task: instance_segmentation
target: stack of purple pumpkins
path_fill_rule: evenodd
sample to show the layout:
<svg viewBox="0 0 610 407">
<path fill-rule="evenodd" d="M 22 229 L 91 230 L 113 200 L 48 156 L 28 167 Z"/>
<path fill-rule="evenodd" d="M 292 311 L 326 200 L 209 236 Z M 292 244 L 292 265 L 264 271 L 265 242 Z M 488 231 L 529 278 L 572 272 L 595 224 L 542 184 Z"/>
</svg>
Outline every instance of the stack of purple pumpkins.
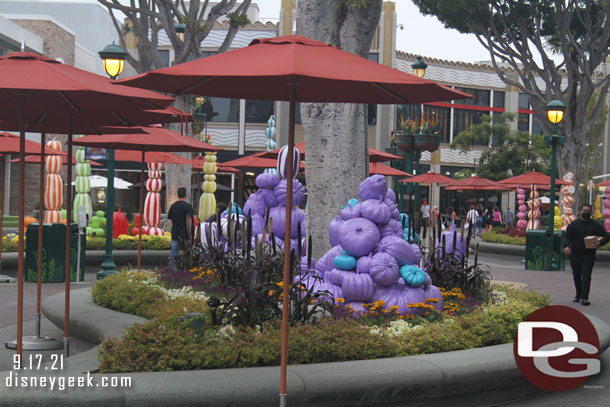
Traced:
<svg viewBox="0 0 610 407">
<path fill-rule="evenodd" d="M 396 309 L 401 313 L 415 314 L 416 309 L 408 305 L 428 302 L 441 312 L 443 305 L 441 291 L 432 285 L 429 275 L 418 266 L 421 260 L 421 253 L 419 247 L 404 240 L 403 225 L 399 222 L 400 216 L 394 192 L 388 188 L 384 177 L 380 175 L 372 175 L 360 184 L 358 193 L 360 200 L 352 199 L 348 204 L 330 224 L 329 235 L 332 248 L 315 263 L 314 270 L 310 270 L 306 261 L 302 261 L 302 271 L 315 274 L 323 280 L 311 278 L 306 275 L 297 278 L 305 285 L 314 284 L 317 291 L 326 290 L 332 294 L 334 299 L 342 298 L 357 311 L 365 310 L 363 304 L 383 300 L 385 309 Z"/>
</svg>

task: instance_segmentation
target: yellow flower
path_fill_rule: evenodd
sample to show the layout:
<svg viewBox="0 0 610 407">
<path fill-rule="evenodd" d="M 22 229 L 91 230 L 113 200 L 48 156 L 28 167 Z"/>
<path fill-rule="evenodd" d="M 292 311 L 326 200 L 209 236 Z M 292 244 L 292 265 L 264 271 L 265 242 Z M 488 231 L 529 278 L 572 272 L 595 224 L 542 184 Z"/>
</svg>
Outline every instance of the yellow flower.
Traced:
<svg viewBox="0 0 610 407">
<path fill-rule="evenodd" d="M 311 299 L 310 302 L 311 304 L 312 302 L 312 304 L 316 302 L 316 300 L 315 299 Z"/>
<path fill-rule="evenodd" d="M 400 308 L 398 305 L 393 305 L 389 308 L 392 310 L 396 310 Z"/>
<path fill-rule="evenodd" d="M 276 292 L 273 290 L 269 290 L 268 293 L 269 296 L 271 296 Z"/>
<path fill-rule="evenodd" d="M 338 298 L 337 297 L 336 302 L 340 304 L 345 302 L 345 299 L 343 298 Z"/>
</svg>

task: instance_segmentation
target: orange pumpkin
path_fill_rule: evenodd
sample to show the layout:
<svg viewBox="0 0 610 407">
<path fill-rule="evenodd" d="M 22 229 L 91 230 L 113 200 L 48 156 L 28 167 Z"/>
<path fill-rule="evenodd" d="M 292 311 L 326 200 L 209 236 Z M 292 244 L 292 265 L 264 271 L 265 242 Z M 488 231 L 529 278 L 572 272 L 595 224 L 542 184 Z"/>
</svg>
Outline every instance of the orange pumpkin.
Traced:
<svg viewBox="0 0 610 407">
<path fill-rule="evenodd" d="M 30 225 L 28 224 L 39 222 L 33 217 L 29 216 L 24 218 L 24 228 L 27 229 L 27 227 Z"/>
</svg>

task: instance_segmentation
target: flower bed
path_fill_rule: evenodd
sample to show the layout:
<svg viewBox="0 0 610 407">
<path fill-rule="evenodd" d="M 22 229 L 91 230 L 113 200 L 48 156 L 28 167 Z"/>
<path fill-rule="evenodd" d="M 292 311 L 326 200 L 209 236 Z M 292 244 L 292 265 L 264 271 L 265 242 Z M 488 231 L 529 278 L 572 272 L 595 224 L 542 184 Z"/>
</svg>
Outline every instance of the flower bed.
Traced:
<svg viewBox="0 0 610 407">
<path fill-rule="evenodd" d="M 293 323 L 290 329 L 289 364 L 303 364 L 392 357 L 441 352 L 500 344 L 512 341 L 518 324 L 532 311 L 549 303 L 547 296 L 533 291 L 523 291 L 504 286 L 495 286 L 483 303 L 463 295 L 459 289 L 442 291 L 445 305 L 442 313 L 431 311 L 431 304 L 411 304 L 420 310 L 415 316 L 404 316 L 382 308 L 377 304 L 366 304 L 366 314 L 353 312 L 339 298 L 333 308 L 313 322 Z M 206 317 L 206 328 L 197 330 L 178 318 L 189 312 L 207 312 L 207 296 L 189 286 L 180 290 L 163 288 L 156 274 L 122 272 L 98 282 L 92 291 L 95 303 L 120 311 L 133 313 L 153 320 L 127 328 L 122 339 L 107 339 L 100 347 L 100 368 L 102 372 L 164 371 L 279 365 L 280 328 L 278 319 L 255 326 L 210 326 L 210 319 Z M 193 281 L 205 281 L 209 276 L 208 271 L 195 268 L 191 272 Z"/>
<path fill-rule="evenodd" d="M 517 229 L 510 229 L 507 231 L 504 229 L 498 229 L 491 232 L 487 232 L 483 233 L 481 239 L 485 242 L 492 243 L 507 244 L 525 246 L 526 239 L 525 236 L 525 232 L 521 231 L 517 231 Z M 610 242 L 597 250 L 601 250 L 610 251 Z"/>
<path fill-rule="evenodd" d="M 143 235 L 142 238 L 142 250 L 169 250 L 171 243 L 171 234 L 167 234 L 163 237 Z M 118 239 L 113 239 L 113 250 L 137 250 L 138 246 L 138 236 L 120 235 Z M 7 235 L 3 237 L 2 246 L 2 252 L 17 252 L 18 248 L 18 236 L 13 236 Z M 105 248 L 106 241 L 105 237 L 86 237 L 86 250 L 104 250 Z"/>
</svg>

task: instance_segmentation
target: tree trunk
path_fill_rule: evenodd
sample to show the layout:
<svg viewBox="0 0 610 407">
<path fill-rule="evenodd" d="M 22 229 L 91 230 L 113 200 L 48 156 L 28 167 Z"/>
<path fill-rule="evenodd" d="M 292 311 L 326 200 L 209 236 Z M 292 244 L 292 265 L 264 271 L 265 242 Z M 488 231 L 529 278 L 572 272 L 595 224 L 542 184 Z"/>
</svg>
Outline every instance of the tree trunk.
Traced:
<svg viewBox="0 0 610 407">
<path fill-rule="evenodd" d="M 187 190 L 187 200 L 196 208 L 196 204 L 193 200 L 191 188 L 191 177 L 192 173 L 191 166 L 174 164 L 166 164 L 165 169 L 166 197 L 166 213 L 173 202 L 177 201 L 177 189 L 184 186 Z M 173 106 L 182 111 L 187 112 L 192 111 L 192 96 L 188 95 L 177 95 Z M 189 128 L 190 124 L 175 123 L 168 125 L 170 129 L 179 133 L 182 131 L 190 136 L 192 132 Z M 193 158 L 191 153 L 175 153 L 189 159 Z"/>
<path fill-rule="evenodd" d="M 328 233 L 329 224 L 338 214 L 341 208 L 351 198 L 357 197 L 359 183 L 364 179 L 367 165 L 365 151 L 365 106 L 361 104 L 314 103 L 301 105 L 301 115 L 303 124 L 307 162 L 306 179 L 308 196 L 307 207 L 307 229 L 314 243 L 313 256 L 319 259 L 330 247 Z M 366 58 L 381 14 L 381 0 L 371 0 L 368 6 L 358 8 L 338 5 L 334 2 L 322 2 L 311 0 L 300 0 L 298 4 L 297 32 L 315 40 L 327 42 L 343 50 Z"/>
</svg>

